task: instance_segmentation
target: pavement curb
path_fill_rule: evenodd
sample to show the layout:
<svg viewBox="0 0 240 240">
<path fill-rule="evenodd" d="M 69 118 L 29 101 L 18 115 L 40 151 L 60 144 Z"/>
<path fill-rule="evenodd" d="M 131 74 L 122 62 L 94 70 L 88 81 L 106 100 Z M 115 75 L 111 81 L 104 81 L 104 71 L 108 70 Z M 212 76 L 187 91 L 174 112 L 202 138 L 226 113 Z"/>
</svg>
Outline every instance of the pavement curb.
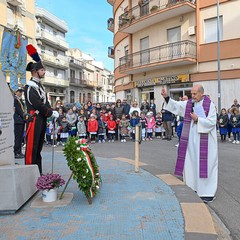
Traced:
<svg viewBox="0 0 240 240">
<path fill-rule="evenodd" d="M 218 235 L 215 229 L 214 222 L 211 214 L 208 208 L 197 195 L 194 191 L 184 184 L 181 180 L 174 176 L 170 174 L 165 174 L 160 171 L 162 170 L 157 169 L 153 166 L 145 164 L 140 162 L 139 165 L 142 169 L 159 178 L 173 190 L 180 204 L 182 211 L 184 219 L 185 227 L 185 240 L 218 240 Z M 126 162 L 130 164 L 134 165 L 134 160 L 125 158 L 118 157 L 120 158 L 112 158 L 115 160 Z"/>
</svg>

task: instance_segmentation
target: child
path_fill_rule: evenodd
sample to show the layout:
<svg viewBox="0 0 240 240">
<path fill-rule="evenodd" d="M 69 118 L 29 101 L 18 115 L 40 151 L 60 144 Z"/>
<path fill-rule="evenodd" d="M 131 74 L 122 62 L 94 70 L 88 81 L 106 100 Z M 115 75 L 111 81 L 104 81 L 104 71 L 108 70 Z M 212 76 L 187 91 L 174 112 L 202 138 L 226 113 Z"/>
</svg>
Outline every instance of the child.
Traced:
<svg viewBox="0 0 240 240">
<path fill-rule="evenodd" d="M 155 126 L 155 119 L 153 115 L 153 112 L 148 112 L 147 115 L 146 121 L 147 127 L 146 125 L 147 135 L 147 140 L 152 140 L 154 128 Z"/>
<path fill-rule="evenodd" d="M 109 140 L 108 142 L 112 142 L 110 141 L 114 142 L 115 131 L 116 127 L 116 123 L 113 119 L 113 115 L 111 115 L 110 114 L 109 119 L 107 123 L 108 130 Z"/>
<path fill-rule="evenodd" d="M 68 114 L 67 112 L 66 117 L 67 121 L 71 127 L 70 134 L 72 136 L 76 136 L 77 132 L 76 126 L 77 118 L 77 114 L 73 112 L 73 110 L 71 107 L 68 111 Z"/>
<path fill-rule="evenodd" d="M 60 133 L 60 137 L 62 146 L 64 146 L 69 136 L 69 132 L 71 128 L 68 122 L 67 121 L 66 116 L 63 116 L 61 121 L 60 122 L 60 129 L 61 129 Z"/>
<path fill-rule="evenodd" d="M 57 147 L 55 146 L 60 144 L 57 142 L 58 136 L 58 135 L 60 128 L 57 121 L 56 122 L 54 118 L 50 123 L 49 126 L 49 128 L 51 136 L 51 141 L 52 147 Z"/>
<path fill-rule="evenodd" d="M 90 137 L 90 140 L 93 145 L 96 141 L 96 139 L 98 128 L 98 120 L 97 122 L 96 117 L 93 113 L 92 115 L 91 113 L 90 118 L 88 122 L 88 126 L 87 129 L 89 133 Z"/>
<path fill-rule="evenodd" d="M 224 142 L 226 141 L 227 130 L 228 120 L 228 116 L 225 108 L 224 107 L 221 111 L 221 113 L 218 118 L 218 121 L 221 138 L 221 141 Z"/>
<path fill-rule="evenodd" d="M 99 143 L 103 142 L 104 144 L 105 140 L 105 138 L 104 140 L 106 131 L 106 125 L 104 121 L 103 120 L 103 116 L 101 115 L 99 115 L 100 117 L 98 121 L 98 141 Z"/>
<path fill-rule="evenodd" d="M 231 140 L 232 126 L 230 121 L 231 115 L 231 108 L 229 108 L 228 111 L 227 116 L 228 114 L 228 123 L 227 127 L 228 137 L 228 141 L 231 142 Z"/>
<path fill-rule="evenodd" d="M 120 132 L 120 136 L 121 142 L 126 142 L 126 137 L 128 134 L 128 132 L 129 120 L 127 119 L 125 114 L 122 114 L 122 118 L 119 123 Z"/>
<path fill-rule="evenodd" d="M 50 124 L 52 121 L 52 117 L 48 117 L 50 118 L 47 118 L 47 122 L 46 135 L 46 145 L 50 144 L 51 142 L 51 137 Z"/>
<path fill-rule="evenodd" d="M 135 129 L 136 125 L 140 122 L 139 121 L 138 111 L 133 111 L 130 119 L 130 120 L 131 136 L 134 141 L 135 139 Z"/>
<path fill-rule="evenodd" d="M 236 144 L 234 143 L 239 144 L 240 142 L 240 134 L 239 136 L 240 128 L 240 117 L 238 108 L 233 107 L 232 110 L 232 116 L 231 114 L 230 120 L 232 127 L 232 132 L 234 137 L 234 141 L 231 143 Z"/>
<path fill-rule="evenodd" d="M 86 131 L 86 125 L 84 119 L 84 115 L 80 115 L 78 119 L 77 128 L 78 132 L 77 132 L 79 139 L 86 139 L 87 134 Z"/>
<path fill-rule="evenodd" d="M 107 123 L 109 119 L 109 113 L 106 111 L 106 107 L 103 107 L 102 110 L 101 114 L 103 122 L 105 123 L 106 129 L 106 135 L 107 139 L 109 139 L 108 132 Z"/>
<path fill-rule="evenodd" d="M 141 133 L 142 141 L 145 141 L 146 139 L 146 117 L 144 112 L 141 112 L 139 122 L 140 120 L 141 126 Z"/>
<path fill-rule="evenodd" d="M 161 114 L 159 111 L 156 115 L 155 123 L 156 121 L 155 130 L 155 134 L 156 138 L 161 138 L 162 134 L 162 119 Z"/>
</svg>

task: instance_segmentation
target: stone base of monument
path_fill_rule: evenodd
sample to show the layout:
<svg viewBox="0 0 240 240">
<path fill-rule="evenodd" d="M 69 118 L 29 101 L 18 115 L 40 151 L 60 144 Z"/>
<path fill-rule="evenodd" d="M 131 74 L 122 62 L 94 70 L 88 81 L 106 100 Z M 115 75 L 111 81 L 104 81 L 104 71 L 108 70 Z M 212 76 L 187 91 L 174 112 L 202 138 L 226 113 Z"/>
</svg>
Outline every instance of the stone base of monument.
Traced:
<svg viewBox="0 0 240 240">
<path fill-rule="evenodd" d="M 4 166 L 0 166 L 0 214 L 9 214 L 14 213 L 20 209 L 36 192 L 37 190 L 35 186 L 37 179 L 40 175 L 37 165 L 8 165 Z"/>
</svg>

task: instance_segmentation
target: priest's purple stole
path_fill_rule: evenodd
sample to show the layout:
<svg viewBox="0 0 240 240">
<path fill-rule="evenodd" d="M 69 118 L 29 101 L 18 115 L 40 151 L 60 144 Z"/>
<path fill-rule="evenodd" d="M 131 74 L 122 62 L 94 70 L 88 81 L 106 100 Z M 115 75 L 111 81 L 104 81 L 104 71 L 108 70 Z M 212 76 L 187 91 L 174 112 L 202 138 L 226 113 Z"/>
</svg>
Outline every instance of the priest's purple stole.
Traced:
<svg viewBox="0 0 240 240">
<path fill-rule="evenodd" d="M 177 161 L 175 170 L 175 174 L 181 176 L 183 176 L 183 172 L 186 154 L 188 144 L 190 128 L 192 119 L 190 115 L 190 114 L 192 110 L 192 99 L 189 99 L 187 103 L 185 113 L 183 127 L 179 145 Z M 200 178 L 207 178 L 208 176 L 208 134 L 206 133 L 201 133 L 200 136 L 200 162 L 199 167 L 200 165 L 199 174 Z M 209 112 L 211 101 L 207 96 L 204 96 L 203 103 L 203 108 L 207 117 Z"/>
</svg>

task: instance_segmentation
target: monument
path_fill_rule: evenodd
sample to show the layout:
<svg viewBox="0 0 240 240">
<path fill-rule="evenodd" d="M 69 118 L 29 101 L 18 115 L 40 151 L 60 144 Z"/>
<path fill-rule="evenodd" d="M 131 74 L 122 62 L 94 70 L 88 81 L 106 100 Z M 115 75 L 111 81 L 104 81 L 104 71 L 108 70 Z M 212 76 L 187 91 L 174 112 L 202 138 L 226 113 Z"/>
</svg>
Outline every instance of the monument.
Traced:
<svg viewBox="0 0 240 240">
<path fill-rule="evenodd" d="M 14 213 L 18 210 L 23 206 L 25 202 L 29 200 L 37 190 L 35 186 L 36 181 L 40 174 L 37 165 L 15 165 L 14 152 L 13 154 L 14 133 L 13 128 L 14 130 L 13 113 L 14 113 L 13 96 L 6 80 L 6 72 L 11 72 L 12 71 L 17 72 L 19 66 L 16 64 L 14 69 L 8 69 L 6 65 L 4 66 L 3 62 L 3 51 L 1 52 L 0 79 L 0 147 L 0 214 L 10 213 Z M 8 55 L 6 51 L 4 55 Z M 4 49 L 2 46 L 2 50 Z M 11 82 L 11 76 L 10 79 Z"/>
</svg>

